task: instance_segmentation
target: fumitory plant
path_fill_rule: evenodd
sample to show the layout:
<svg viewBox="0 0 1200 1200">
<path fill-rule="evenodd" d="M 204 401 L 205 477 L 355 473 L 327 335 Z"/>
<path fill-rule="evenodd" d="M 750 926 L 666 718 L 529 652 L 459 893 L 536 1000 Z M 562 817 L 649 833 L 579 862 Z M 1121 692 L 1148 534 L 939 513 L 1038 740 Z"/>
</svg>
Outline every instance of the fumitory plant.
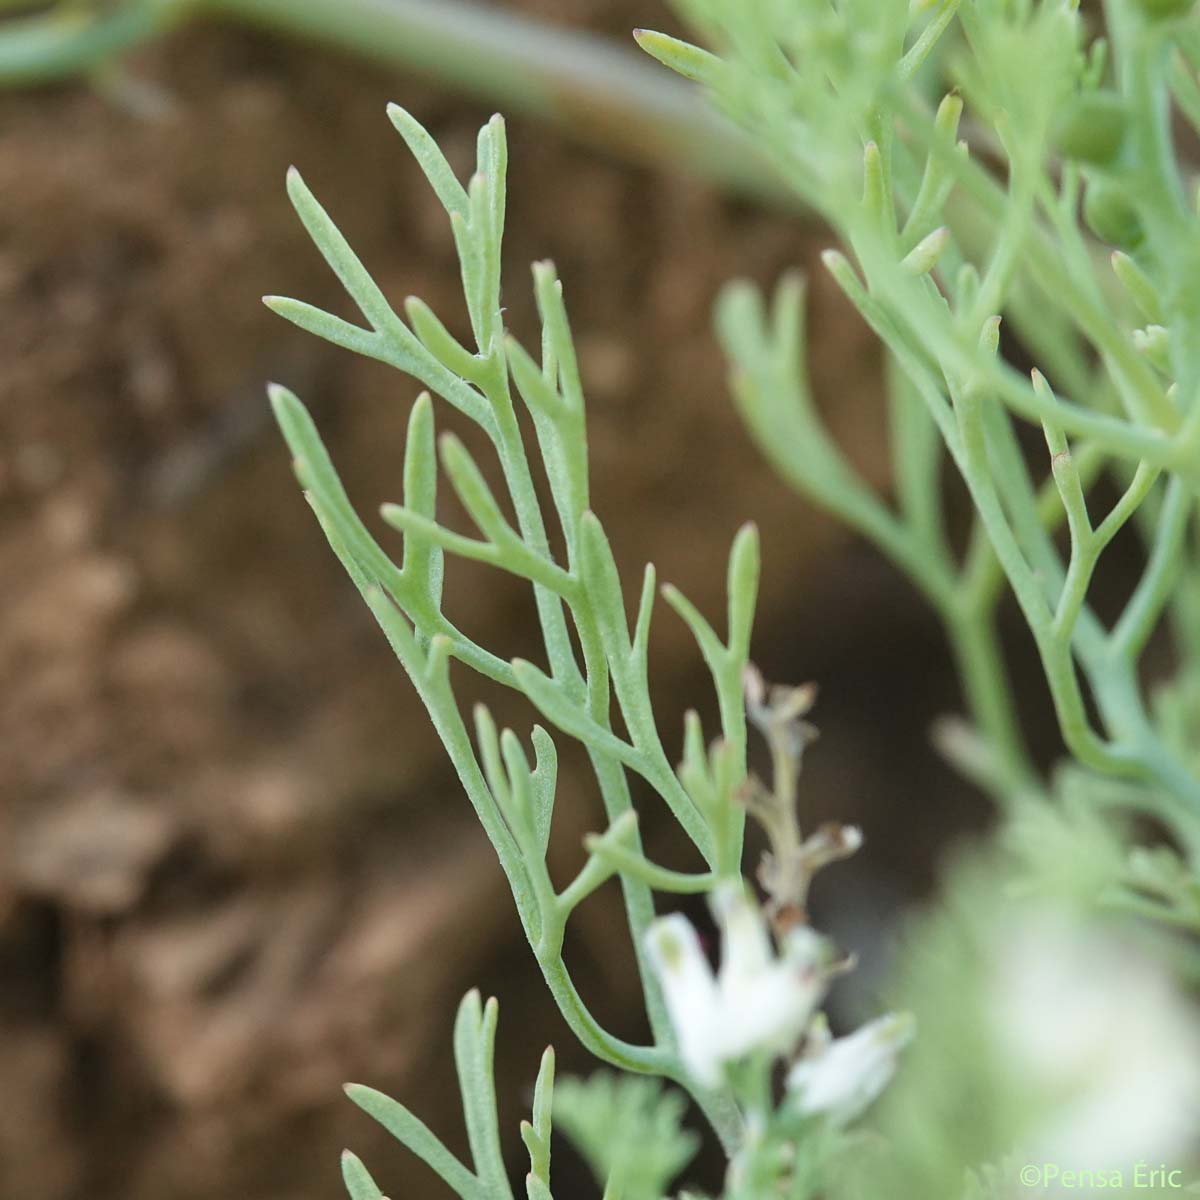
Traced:
<svg viewBox="0 0 1200 1200">
<path fill-rule="evenodd" d="M 801 836 L 794 797 L 811 690 L 767 687 L 748 662 L 760 553 L 754 526 L 741 529 L 730 553 L 725 637 L 674 587 L 661 592 L 692 632 L 714 681 L 722 735 L 707 745 L 698 715 L 688 714 L 678 769 L 668 758 L 650 703 L 648 642 L 657 578 L 647 566 L 633 623 L 602 523 L 590 509 L 584 397 L 560 283 L 548 262 L 534 266 L 534 286 L 542 327 L 540 352 L 534 357 L 504 329 L 499 295 L 506 163 L 505 125 L 497 116 L 480 131 L 477 171 L 464 189 L 423 127 L 395 106 L 389 114 L 447 211 L 458 250 L 474 349 L 463 346 L 424 302 L 410 297 L 402 321 L 295 170 L 289 177 L 289 193 L 312 238 L 364 315 L 364 328 L 293 299 L 267 298 L 272 310 L 326 339 L 400 368 L 428 387 L 413 406 L 405 451 L 403 504 L 384 506 L 383 520 L 404 535 L 401 563 L 392 560 L 351 506 L 309 414 L 288 390 L 273 386 L 271 398 L 299 479 L 324 531 L 416 687 L 503 867 L 534 955 L 563 1016 L 584 1045 L 610 1067 L 673 1082 L 694 1096 L 730 1154 L 730 1195 L 753 1195 L 762 1186 L 787 1186 L 795 1196 L 808 1195 L 836 1135 L 881 1092 L 910 1027 L 902 1017 L 883 1018 L 845 1039 L 831 1039 L 818 1015 L 829 982 L 847 964 L 804 920 L 804 899 L 813 872 L 857 848 L 858 831 L 832 826 Z M 591 1143 L 610 1196 L 657 1197 L 691 1157 L 675 1097 L 602 1079 L 564 1093 L 563 1118 L 586 1153 Z M 472 992 L 460 1008 L 454 1046 L 473 1158 L 468 1168 L 406 1109 L 370 1089 L 350 1088 L 350 1097 L 385 1124 L 466 1199 L 510 1195 L 500 1150 L 491 1063 L 497 1008 Z M 587 841 L 588 860 L 572 881 L 556 887 L 545 858 L 554 805 L 557 755 L 551 734 L 535 725 L 531 752 L 480 705 L 468 730 L 450 681 L 451 659 L 524 694 L 550 725 L 585 747 L 610 826 Z M 643 1046 L 622 1041 L 601 1027 L 576 989 L 563 955 L 565 926 L 577 906 L 616 875 L 620 879 L 653 1038 Z M 503 661 L 456 628 L 442 611 L 444 553 L 483 561 L 530 583 L 549 667 Z M 700 869 L 686 874 L 660 867 L 643 856 L 629 775 L 638 776 L 663 800 L 695 848 Z M 450 433 L 435 444 L 433 392 L 478 425 L 494 449 L 515 520 L 510 520 L 471 453 Z M 656 919 L 652 893 L 708 893 L 722 936 L 721 967 L 715 977 L 689 923 L 678 914 Z M 525 1138 L 530 1151 L 529 1196 L 547 1196 L 553 1057 L 546 1056 Z M 765 913 L 741 876 L 746 811 L 760 815 L 773 845 L 761 872 L 770 902 Z M 547 520 L 535 484 L 517 402 L 527 410 L 566 553 L 565 566 L 551 555 Z M 774 788 L 747 780 L 747 712 L 773 748 Z M 480 536 L 455 532 L 437 521 L 437 460 Z M 628 1140 L 598 1134 L 611 1123 L 596 1114 L 640 1105 L 645 1119 L 618 1122 Z M 347 1158 L 346 1179 L 356 1199 L 379 1195 L 360 1163 Z M 772 1091 L 773 1067 L 799 1050 L 781 1100 Z M 625 732 L 613 726 L 614 696 Z"/>
<path fill-rule="evenodd" d="M 1113 1151 L 1122 1097 L 1153 1094 L 1155 1119 L 1138 1134 L 1160 1154 L 1181 1153 L 1200 1113 L 1194 1015 L 1174 984 L 1185 950 L 1166 931 L 1200 928 L 1200 563 L 1194 515 L 1200 456 L 1200 230 L 1177 123 L 1200 133 L 1200 34 L 1190 2 L 1111 0 L 1093 24 L 1068 0 L 677 0 L 704 47 L 639 30 L 642 48 L 705 88 L 783 183 L 826 220 L 843 245 L 823 262 L 885 347 L 895 502 L 860 479 L 822 424 L 805 372 L 802 280 L 787 275 L 769 303 L 746 283 L 729 287 L 716 314 L 737 401 L 754 436 L 783 477 L 872 540 L 908 574 L 941 615 L 962 677 L 970 720 L 945 727 L 942 746 L 1002 803 L 1002 845 L 954 874 L 948 911 L 916 934 L 895 990 L 921 1012 L 964 1001 L 922 1032 L 912 1053 L 916 1089 L 888 1085 L 914 1022 L 894 1013 L 834 1038 L 821 1011 L 831 981 L 851 964 L 809 923 L 806 900 L 814 873 L 858 848 L 857 829 L 801 827 L 796 788 L 812 691 L 766 685 L 749 661 L 760 547 L 752 525 L 734 539 L 723 634 L 675 588 L 661 594 L 692 632 L 716 689 L 719 736 L 688 714 L 677 765 L 652 710 L 648 645 L 657 578 L 647 566 L 632 612 L 600 519 L 590 510 L 584 393 L 559 280 L 546 262 L 532 272 L 542 340 L 533 354 L 505 329 L 500 291 L 507 149 L 499 117 L 480 131 L 476 172 L 464 187 L 426 131 L 398 107 L 389 114 L 447 212 L 457 248 L 471 336 L 467 346 L 418 298 L 396 310 L 295 171 L 287 186 L 301 220 L 363 315 L 357 325 L 293 299 L 268 298 L 275 312 L 332 343 L 396 367 L 426 387 L 411 409 L 400 502 L 381 511 L 403 540 L 397 563 L 354 510 L 305 408 L 286 388 L 270 393 L 301 484 L 326 535 L 414 684 L 497 854 L 535 958 L 564 1018 L 585 1047 L 617 1074 L 555 1087 L 553 1054 L 544 1056 L 525 1137 L 530 1199 L 551 1196 L 550 1135 L 556 1116 L 614 1200 L 664 1197 L 696 1152 L 680 1090 L 701 1108 L 727 1155 L 726 1198 L 875 1195 L 904 1179 L 903 1195 L 1007 1195 L 997 1154 Z M 460 1008 L 454 1043 L 472 1159 L 464 1164 L 408 1109 L 368 1088 L 349 1093 L 467 1200 L 509 1197 L 491 1065 L 498 1009 L 472 992 Z M 551 728 L 585 748 L 608 821 L 574 880 L 554 880 L 545 862 L 556 791 L 555 738 L 536 725 L 531 750 L 478 706 L 468 726 L 451 682 L 451 661 L 524 695 Z M 563 958 L 565 928 L 577 906 L 615 877 L 623 894 L 651 1035 L 644 1045 L 618 1040 L 594 1019 Z M 535 600 L 544 659 L 505 661 L 452 624 L 441 604 L 444 554 L 477 560 L 527 581 Z M 1061 964 L 1103 976 L 1128 957 L 1126 925 L 1081 928 L 1098 910 L 1155 919 L 1133 938 L 1147 968 L 1117 1006 L 1147 1037 L 1105 1042 L 1117 1065 L 1093 1075 L 1097 1044 L 1041 1017 L 1070 1001 Z M 998 635 L 998 606 L 1013 594 L 1041 659 L 1069 760 L 1046 778 L 1031 757 Z M 630 778 L 664 802 L 695 850 L 695 870 L 671 871 L 644 856 Z M 1098 616 L 1092 582 L 1116 539 L 1141 539 L 1144 570 L 1113 621 Z M 706 894 L 721 938 L 716 971 L 685 916 L 658 915 L 654 895 Z M 477 425 L 493 450 L 504 494 L 456 436 L 435 437 L 434 395 Z M 946 466 L 962 478 L 975 517 L 964 547 L 950 534 Z M 1148 643 L 1161 625 L 1171 634 L 1176 674 L 1165 684 L 1143 669 Z M 742 875 L 745 817 L 761 823 L 770 848 L 755 872 L 762 898 Z M 453 531 L 438 519 L 438 464 L 476 532 Z M 770 785 L 747 774 L 748 724 L 771 750 Z M 361 1162 L 348 1155 L 344 1175 L 355 1200 L 382 1195 Z M 856 1132 L 854 1123 L 883 1094 L 879 1119 L 895 1150 Z M 1000 913 L 998 891 L 1018 873 L 1038 892 Z M 1057 1074 L 1045 1048 L 1071 1044 L 1077 1069 Z M 989 1039 L 986 1008 L 1004 1009 L 1004 1037 Z M 1045 451 L 1031 454 L 1023 426 L 1039 429 Z M 548 481 L 548 508 L 535 485 L 535 464 Z"/>
<path fill-rule="evenodd" d="M 942 616 L 962 675 L 975 735 L 971 764 L 999 796 L 1015 800 L 1043 790 L 1030 760 L 996 632 L 996 610 L 1009 585 L 1043 662 L 1066 748 L 1116 802 L 1164 821 L 1193 866 L 1200 849 L 1200 777 L 1192 743 L 1199 659 L 1194 501 L 1200 445 L 1200 286 L 1195 189 L 1174 143 L 1174 107 L 1194 128 L 1200 120 L 1200 34 L 1190 4 L 1113 0 L 1103 10 L 1108 37 L 1099 36 L 1070 0 L 736 5 L 716 0 L 680 0 L 679 9 L 720 54 L 640 30 L 643 48 L 706 86 L 725 111 L 754 132 L 776 169 L 833 228 L 854 257 L 827 251 L 824 264 L 886 348 L 895 505 L 889 505 L 858 477 L 821 423 L 804 371 L 802 280 L 786 276 L 769 305 L 749 284 L 732 284 L 720 302 L 716 325 L 731 362 L 734 393 L 751 431 L 783 477 L 871 539 L 909 575 Z M 1145 542 L 1145 570 L 1117 619 L 1105 626 L 1088 601 L 1103 553 L 1128 524 Z M 1179 667 L 1175 681 L 1148 699 L 1138 667 L 1149 640 L 1164 618 L 1173 632 Z M 944 517 L 943 469 L 947 458 L 964 480 L 976 514 L 964 554 L 951 545 Z M 1036 366 L 1025 376 L 1000 353 L 1005 324 Z M 1047 452 L 1032 464 L 1019 437 L 1022 421 L 1041 428 Z M 1181 894 L 1163 917 L 1195 920 L 1194 901 Z"/>
</svg>

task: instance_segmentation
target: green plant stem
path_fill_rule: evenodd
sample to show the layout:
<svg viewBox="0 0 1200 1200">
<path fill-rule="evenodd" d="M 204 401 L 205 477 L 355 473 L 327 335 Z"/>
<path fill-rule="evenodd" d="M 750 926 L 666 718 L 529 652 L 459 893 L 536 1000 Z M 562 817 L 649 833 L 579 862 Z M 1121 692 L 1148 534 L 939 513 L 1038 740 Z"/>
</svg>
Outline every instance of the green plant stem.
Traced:
<svg viewBox="0 0 1200 1200">
<path fill-rule="evenodd" d="M 1133 595 L 1112 634 L 1112 653 L 1132 664 L 1136 661 L 1168 602 L 1183 563 L 1183 543 L 1193 511 L 1194 499 L 1189 489 L 1177 478 L 1169 485 L 1145 571 Z"/>
<path fill-rule="evenodd" d="M 494 440 L 523 539 L 537 553 L 549 559 L 549 544 L 545 525 L 513 407 L 505 371 L 498 386 L 488 389 L 488 397 L 497 416 L 498 435 Z M 542 586 L 535 585 L 535 600 L 544 641 L 553 677 L 569 689 L 581 690 L 582 681 L 572 648 L 561 599 Z"/>
<path fill-rule="evenodd" d="M 1147 364 L 1098 300 L 1077 282 L 1047 229 L 1037 223 L 1031 229 L 1030 252 L 1022 259 L 1022 269 L 1040 293 L 1039 302 L 1069 313 L 1080 331 L 1106 356 L 1125 385 L 1121 392 L 1133 413 L 1143 415 L 1147 424 L 1170 435 L 1179 427 L 1179 417 Z M 961 155 L 938 136 L 932 116 L 909 90 L 896 90 L 894 100 L 923 149 L 940 160 L 973 202 L 966 210 L 971 223 L 983 216 L 992 231 L 1003 223 L 1009 204 L 1007 193 L 990 171 L 974 160 Z M 1005 388 L 1004 401 L 1028 417 L 1029 405 L 1020 403 L 1015 392 Z M 1139 456 L 1163 466 L 1170 465 L 1153 449 Z M 1127 425 L 1125 446 L 1130 446 L 1129 437 L 1142 435 Z M 920 316 L 931 329 L 937 326 L 926 311 Z M 1124 449 L 1118 440 L 1112 447 L 1118 454 Z"/>
<path fill-rule="evenodd" d="M 1009 676 L 996 627 L 994 608 L 978 605 L 964 604 L 945 611 L 943 615 L 971 717 L 981 734 L 1004 761 L 1008 771 L 1022 780 L 1033 780 L 1036 776 L 1027 751 L 1017 718 Z"/>
<path fill-rule="evenodd" d="M 674 1034 L 657 979 L 646 956 L 646 933 L 656 914 L 651 889 L 645 881 L 624 873 L 620 875 L 622 893 L 640 978 L 646 1010 L 655 1044 L 674 1050 Z M 632 809 L 627 779 L 621 765 L 599 751 L 588 750 L 593 771 L 599 785 L 607 818 L 611 824 Z M 629 846 L 630 852 L 641 855 L 640 833 L 635 829 L 630 838 Z"/>
<path fill-rule="evenodd" d="M 788 194 L 775 173 L 744 136 L 706 106 L 693 86 L 667 75 L 642 56 L 594 35 L 553 27 L 515 13 L 454 0 L 203 0 L 206 11 L 363 55 L 385 64 L 404 67 L 508 110 L 533 114 L 620 155 L 656 167 L 669 163 L 743 192 L 785 202 Z"/>
<path fill-rule="evenodd" d="M 0 25 L 0 86 L 27 86 L 56 81 L 96 70 L 139 45 L 164 34 L 182 23 L 192 12 L 192 0 L 138 0 L 94 17 L 79 12 L 57 12 L 16 17 Z"/>
<path fill-rule="evenodd" d="M 532 943 L 545 980 L 561 1012 L 584 1047 L 598 1057 L 627 1070 L 672 1077 L 691 1091 L 727 1150 L 736 1147 L 741 1119 L 728 1098 L 702 1093 L 689 1082 L 677 1062 L 674 1035 L 657 980 L 646 957 L 645 934 L 655 915 L 651 889 L 644 880 L 622 873 L 621 886 L 653 1041 L 650 1047 L 635 1046 L 612 1036 L 600 1027 L 580 997 L 561 955 L 566 916 L 558 907 L 539 902 L 541 926 Z M 506 372 L 492 380 L 486 390 L 496 419 L 496 446 L 524 540 L 538 553 L 549 555 L 545 526 L 513 408 Z M 572 691 L 585 686 L 567 632 L 565 617 L 559 597 L 535 585 L 540 620 L 554 679 Z M 584 650 L 587 692 L 591 718 L 609 730 L 609 674 L 595 621 L 587 604 L 571 605 Z M 610 824 L 633 808 L 622 764 L 597 749 L 588 749 Z M 691 805 L 665 761 L 656 731 L 654 747 L 665 769 L 666 797 L 681 818 L 678 805 Z M 468 775 L 478 775 L 468 743 L 463 752 Z M 640 837 L 633 829 L 630 850 L 640 855 Z M 692 836 L 708 832 L 697 826 Z M 654 730 L 652 714 L 646 724 Z"/>
<path fill-rule="evenodd" d="M 531 114 L 609 152 L 659 169 L 665 164 L 711 179 L 721 186 L 793 209 L 800 205 L 747 138 L 702 102 L 695 87 L 656 69 L 643 55 L 591 34 L 550 26 L 519 14 L 460 0 L 172 0 L 127 0 L 114 11 L 88 19 L 38 16 L 0 26 L 0 86 L 31 86 L 86 74 L 194 17 L 215 16 L 360 55 L 387 66 L 398 66 L 510 111 Z"/>
</svg>

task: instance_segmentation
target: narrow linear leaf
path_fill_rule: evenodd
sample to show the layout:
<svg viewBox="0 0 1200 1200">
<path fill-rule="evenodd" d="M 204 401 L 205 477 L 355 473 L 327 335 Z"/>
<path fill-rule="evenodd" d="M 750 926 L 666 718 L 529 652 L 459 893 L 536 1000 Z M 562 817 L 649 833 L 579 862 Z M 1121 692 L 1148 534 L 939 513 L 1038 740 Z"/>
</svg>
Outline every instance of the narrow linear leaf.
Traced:
<svg viewBox="0 0 1200 1200">
<path fill-rule="evenodd" d="M 492 997 L 484 1006 L 478 989 L 472 989 L 460 1004 L 454 1030 L 454 1050 L 469 1141 L 478 1180 L 486 1190 L 489 1200 L 512 1199 L 501 1150 L 496 1103 L 493 1061 L 495 1031 L 498 1018 L 498 1002 Z"/>
<path fill-rule="evenodd" d="M 387 361 L 388 351 L 379 334 L 373 330 L 364 329 L 303 301 L 281 296 L 264 296 L 263 302 L 268 309 L 301 329 L 335 345 L 367 357 Z"/>
<path fill-rule="evenodd" d="M 431 397 L 425 391 L 417 399 L 410 414 L 405 449 L 403 477 L 405 508 L 432 521 L 436 518 L 437 477 L 435 447 L 435 430 Z M 444 569 L 442 549 L 427 541 L 406 538 L 404 545 L 404 572 L 427 597 L 432 608 L 440 610 Z"/>
<path fill-rule="evenodd" d="M 545 717 L 561 730 L 600 751 L 611 754 L 628 765 L 641 764 L 634 748 L 594 721 L 583 708 L 568 698 L 558 684 L 531 663 L 516 658 L 511 665 L 518 686 Z"/>
<path fill-rule="evenodd" d="M 502 513 L 492 491 L 471 454 L 457 436 L 447 433 L 439 439 L 440 455 L 443 467 L 464 507 L 482 533 L 496 545 L 509 545 L 520 540 Z"/>
<path fill-rule="evenodd" d="M 727 580 L 728 614 L 728 653 L 743 666 L 749 657 L 750 642 L 759 586 L 761 562 L 760 542 L 757 526 L 747 522 L 739 531 L 734 541 L 729 560 Z"/>
<path fill-rule="evenodd" d="M 533 1126 L 539 1137 L 548 1147 L 551 1131 L 551 1121 L 556 1058 L 553 1046 L 549 1046 L 543 1053 L 535 1086 L 533 1109 Z"/>
<path fill-rule="evenodd" d="M 643 582 L 631 652 L 631 657 L 637 671 L 644 676 L 648 671 L 648 646 L 654 602 L 657 593 L 656 582 L 656 571 L 653 564 L 648 563 L 644 569 Z"/>
<path fill-rule="evenodd" d="M 428 1165 L 464 1200 L 484 1200 L 485 1194 L 478 1179 L 452 1154 L 432 1131 L 403 1105 L 380 1092 L 362 1085 L 348 1084 L 345 1091 L 350 1100 L 377 1121 L 413 1153 Z"/>
<path fill-rule="evenodd" d="M 635 29 L 633 35 L 639 47 L 662 64 L 684 77 L 707 87 L 715 88 L 722 82 L 724 65 L 719 57 L 704 49 L 666 34 L 644 29 Z"/>
<path fill-rule="evenodd" d="M 353 1200 L 385 1200 L 383 1194 L 359 1158 L 347 1149 L 342 1155 L 341 1162 L 342 1175 L 348 1192 Z"/>
<path fill-rule="evenodd" d="M 582 412 L 584 407 L 583 389 L 572 336 L 563 297 L 562 285 L 551 262 L 545 261 L 534 264 L 533 268 L 535 291 L 539 313 L 558 367 L 558 377 L 562 395 L 567 406 L 575 412 Z"/>
<path fill-rule="evenodd" d="M 425 301 L 415 296 L 408 296 L 405 301 L 405 310 L 414 331 L 421 342 L 430 353 L 456 374 L 477 384 L 481 384 L 488 375 L 487 364 L 459 343 Z"/>
<path fill-rule="evenodd" d="M 434 139 L 414 117 L 398 104 L 392 103 L 387 108 L 388 117 L 405 142 L 448 214 L 458 213 L 466 215 L 468 205 L 466 192 Z"/>
<path fill-rule="evenodd" d="M 580 522 L 579 561 L 580 576 L 598 625 L 610 662 L 618 663 L 630 658 L 631 646 L 619 575 L 608 539 L 598 518 L 590 511 L 584 513 Z"/>
<path fill-rule="evenodd" d="M 383 293 L 327 212 L 317 200 L 296 168 L 291 167 L 287 176 L 287 191 L 296 211 L 317 248 L 369 322 L 377 330 L 391 333 L 399 321 Z"/>
<path fill-rule="evenodd" d="M 291 391 L 273 383 L 268 389 L 272 410 L 292 454 L 301 484 L 311 494 L 318 516 L 334 530 L 350 555 L 377 580 L 399 595 L 405 591 L 405 582 L 400 571 L 366 529 L 347 496 L 314 422 L 306 408 Z"/>
<path fill-rule="evenodd" d="M 542 726 L 534 724 L 531 737 L 535 753 L 535 768 L 531 776 L 534 824 L 539 844 L 544 854 L 549 842 L 556 791 L 558 763 L 556 746 L 548 733 Z"/>
<path fill-rule="evenodd" d="M 554 419 L 563 411 L 564 403 L 555 386 L 547 380 L 539 366 L 519 342 L 510 336 L 506 341 L 506 354 L 508 365 L 521 396 L 531 411 L 539 411 Z"/>
<path fill-rule="evenodd" d="M 384 504 L 379 511 L 385 522 L 408 535 L 440 547 L 462 557 L 499 566 L 502 552 L 491 542 L 473 539 L 450 530 L 425 517 L 402 506 L 391 504 Z"/>
<path fill-rule="evenodd" d="M 726 649 L 708 621 L 684 594 L 672 585 L 666 584 L 661 590 L 664 599 L 689 627 L 704 659 L 714 674 L 721 672 L 725 667 Z"/>
</svg>

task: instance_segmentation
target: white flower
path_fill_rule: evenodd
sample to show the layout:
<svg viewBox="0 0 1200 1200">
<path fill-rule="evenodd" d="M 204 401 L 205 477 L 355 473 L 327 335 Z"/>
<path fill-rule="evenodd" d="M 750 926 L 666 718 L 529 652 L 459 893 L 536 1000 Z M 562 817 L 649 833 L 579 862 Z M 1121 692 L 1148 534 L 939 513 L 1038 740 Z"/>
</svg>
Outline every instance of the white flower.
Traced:
<svg viewBox="0 0 1200 1200">
<path fill-rule="evenodd" d="M 1053 1118 L 1039 1117 L 1036 1138 L 1029 1150 L 1040 1159 L 1087 1164 L 1097 1169 L 1138 1161 L 1169 1162 L 1190 1152 L 1200 1120 L 1200 1029 L 1195 1008 L 1184 997 L 1164 966 L 1128 940 L 1102 929 L 1085 927 L 1056 912 L 1035 910 L 1004 929 L 991 1016 L 1000 1052 L 1029 1096 L 1057 1098 Z"/>
<path fill-rule="evenodd" d="M 785 1084 L 802 1114 L 824 1114 L 836 1125 L 845 1125 L 856 1119 L 882 1092 L 894 1073 L 899 1053 L 913 1036 L 914 1024 L 911 1016 L 891 1014 L 868 1023 L 849 1036 L 831 1040 L 823 1020 L 815 1023 L 808 1052 L 790 1069 Z"/>
<path fill-rule="evenodd" d="M 803 1033 L 823 995 L 829 975 L 826 942 L 807 927 L 798 927 L 785 937 L 780 957 L 774 955 L 765 918 L 740 882 L 721 885 L 712 894 L 713 909 L 722 937 L 721 965 L 715 978 L 691 924 L 678 913 L 656 921 L 647 933 L 647 950 L 659 979 L 684 1065 L 701 1085 L 714 1088 L 721 1082 L 723 1065 L 761 1051 L 781 1055 L 790 1053 Z"/>
<path fill-rule="evenodd" d="M 707 1087 L 719 1081 L 719 1062 L 711 1053 L 719 1033 L 720 1015 L 716 983 L 692 925 L 681 914 L 672 914 L 653 923 L 647 932 L 646 943 L 649 957 L 661 984 L 668 1013 L 678 1041 L 681 1059 L 692 1075 Z"/>
</svg>

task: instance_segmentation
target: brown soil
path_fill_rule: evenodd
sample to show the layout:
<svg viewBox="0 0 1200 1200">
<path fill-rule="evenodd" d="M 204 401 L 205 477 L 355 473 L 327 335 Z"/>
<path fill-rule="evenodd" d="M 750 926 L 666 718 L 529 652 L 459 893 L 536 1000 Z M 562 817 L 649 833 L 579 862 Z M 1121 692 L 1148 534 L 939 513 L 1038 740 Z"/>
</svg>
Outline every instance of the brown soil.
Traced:
<svg viewBox="0 0 1200 1200">
<path fill-rule="evenodd" d="M 453 247 L 438 212 L 382 114 L 386 99 L 402 98 L 464 165 L 484 111 L 353 62 L 230 30 L 193 31 L 141 57 L 135 69 L 164 93 L 155 113 L 135 112 L 76 87 L 0 101 L 0 673 L 0 1079 L 0 1197 L 105 1200 L 338 1196 L 336 1150 L 353 1143 L 408 1200 L 425 1195 L 426 1177 L 338 1095 L 346 1077 L 387 1087 L 461 1141 L 445 1058 L 454 1000 L 476 982 L 502 994 L 506 1123 L 514 1130 L 547 1026 L 568 1045 L 539 991 L 498 873 L 413 694 L 323 542 L 295 487 L 263 398 L 264 379 L 284 380 L 310 402 L 363 509 L 395 495 L 405 416 L 416 388 L 375 364 L 357 362 L 286 327 L 257 303 L 265 291 L 343 305 L 285 202 L 284 167 L 297 162 L 393 297 L 417 292 L 448 316 L 458 311 Z M 533 333 L 525 262 L 553 256 L 565 280 L 590 393 L 595 500 L 630 581 L 647 559 L 717 615 L 726 547 L 742 518 L 760 522 L 767 558 L 758 654 L 776 676 L 825 675 L 827 751 L 814 755 L 816 807 L 852 819 L 875 805 L 883 843 L 904 823 L 882 805 L 904 790 L 946 789 L 920 744 L 922 722 L 952 698 L 929 623 L 899 585 L 765 473 L 729 407 L 707 317 L 717 285 L 738 272 L 766 280 L 821 248 L 820 236 L 686 182 L 633 171 L 512 120 L 508 306 L 516 330 Z M 818 386 L 856 459 L 877 475 L 882 448 L 872 345 L 817 277 L 812 321 Z M 500 653 L 535 652 L 524 593 L 490 577 L 457 570 L 454 615 Z M 573 943 L 582 981 L 608 1019 L 636 1035 L 630 990 L 589 966 L 617 937 L 602 900 Z M 706 694 L 693 646 L 665 610 L 654 643 L 664 721 Z M 581 770 L 567 757 L 556 840 L 559 870 L 573 869 L 581 833 L 602 820 Z M 634 23 L 634 4 L 539 5 L 613 32 Z M 887 680 L 920 674 L 924 699 L 898 714 Z"/>
</svg>

